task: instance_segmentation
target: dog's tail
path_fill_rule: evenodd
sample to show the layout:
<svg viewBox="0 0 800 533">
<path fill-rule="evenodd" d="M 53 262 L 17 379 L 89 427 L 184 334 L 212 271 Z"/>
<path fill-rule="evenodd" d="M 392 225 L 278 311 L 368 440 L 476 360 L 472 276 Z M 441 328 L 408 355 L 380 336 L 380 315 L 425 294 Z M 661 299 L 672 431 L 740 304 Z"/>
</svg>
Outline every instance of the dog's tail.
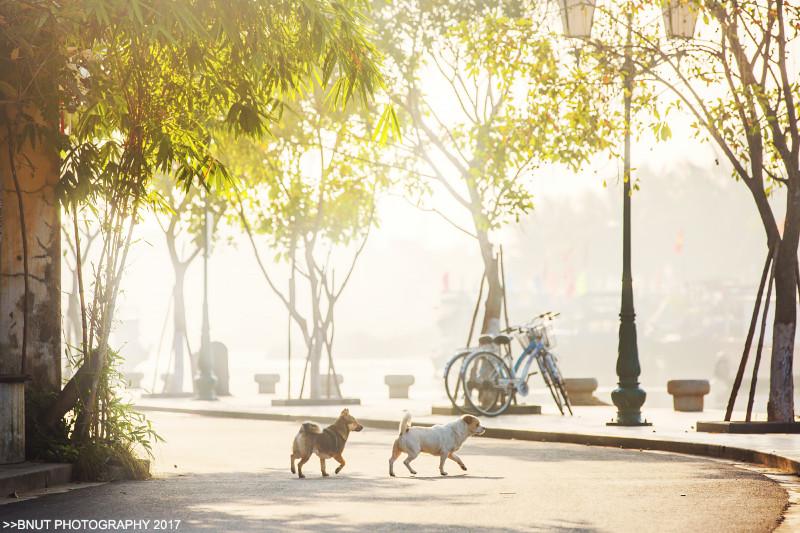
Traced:
<svg viewBox="0 0 800 533">
<path fill-rule="evenodd" d="M 409 429 L 411 421 L 411 414 L 406 411 L 400 423 L 399 428 L 399 436 L 402 436 Z"/>
<path fill-rule="evenodd" d="M 304 422 L 301 426 L 301 432 L 317 434 L 322 434 L 322 428 L 318 425 L 312 422 Z"/>
</svg>

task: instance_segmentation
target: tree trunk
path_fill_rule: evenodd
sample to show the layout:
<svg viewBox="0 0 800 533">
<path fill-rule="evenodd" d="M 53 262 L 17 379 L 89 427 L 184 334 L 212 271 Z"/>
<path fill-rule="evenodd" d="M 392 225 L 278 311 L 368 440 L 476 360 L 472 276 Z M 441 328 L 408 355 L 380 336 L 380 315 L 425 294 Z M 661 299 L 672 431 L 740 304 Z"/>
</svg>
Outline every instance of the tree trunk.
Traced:
<svg viewBox="0 0 800 533">
<path fill-rule="evenodd" d="M 72 347 L 81 347 L 82 341 L 82 326 L 81 311 L 79 297 L 79 288 L 78 283 L 77 274 L 74 270 L 72 273 L 72 289 L 68 296 L 67 312 L 66 315 L 68 324 L 66 325 L 67 329 L 67 343 Z M 66 378 L 71 377 L 72 369 L 68 366 L 66 369 L 67 374 Z"/>
<path fill-rule="evenodd" d="M 322 351 L 325 343 L 324 334 L 321 327 L 322 321 L 322 313 L 320 300 L 322 296 L 319 287 L 320 280 L 317 276 L 316 262 L 313 255 L 316 236 L 312 239 L 305 239 L 304 254 L 308 275 L 312 313 L 312 321 L 311 344 L 309 348 L 310 364 L 310 371 L 309 382 L 311 399 L 317 399 L 321 397 L 320 366 Z"/>
<path fill-rule="evenodd" d="M 797 317 L 796 306 L 797 280 L 796 276 L 798 241 L 800 234 L 800 191 L 790 186 L 787 195 L 787 210 L 783 237 L 781 241 L 775 266 L 775 311 L 773 329 L 773 339 L 770 368 L 770 386 L 768 406 L 768 420 L 775 421 L 789 422 L 794 420 L 793 365 L 794 345 Z"/>
<path fill-rule="evenodd" d="M 323 342 L 319 337 L 318 331 L 315 330 L 313 335 L 312 344 L 309 351 L 310 362 L 309 390 L 311 399 L 319 399 L 321 396 L 320 369 L 321 358 L 323 346 Z"/>
<path fill-rule="evenodd" d="M 500 280 L 498 264 L 498 259 L 494 252 L 493 245 L 489 240 L 487 231 L 478 230 L 478 237 L 479 242 L 486 275 L 488 290 L 484 306 L 484 313 L 481 331 L 482 334 L 490 334 L 495 335 L 500 332 L 503 292 L 503 288 Z"/>
<path fill-rule="evenodd" d="M 502 304 L 504 296 L 499 274 L 498 259 L 494 252 L 493 246 L 489 238 L 489 221 L 482 208 L 483 203 L 475 182 L 471 177 L 465 176 L 464 180 L 469 194 L 470 209 L 484 266 L 488 290 L 486 299 L 484 303 L 484 313 L 481 330 L 481 334 L 487 334 L 496 335 L 500 330 L 500 320 L 502 309 Z M 470 169 L 476 172 L 480 172 L 481 165 L 474 162 L 470 165 Z"/>
<path fill-rule="evenodd" d="M 184 380 L 184 349 L 187 332 L 186 331 L 186 318 L 184 292 L 185 266 L 174 265 L 175 278 L 173 296 L 174 300 L 173 311 L 173 323 L 174 327 L 173 336 L 173 347 L 174 363 L 167 387 L 167 392 L 173 394 L 182 393 Z"/>
<path fill-rule="evenodd" d="M 60 209 L 54 190 L 59 178 L 59 155 L 57 147 L 43 138 L 33 146 L 26 142 L 14 155 L 16 173 L 20 186 L 27 235 L 29 276 L 26 371 L 32 378 L 30 389 L 42 392 L 58 392 L 61 387 L 61 356 Z M 25 295 L 21 225 L 17 194 L 12 175 L 6 137 L 0 146 L 0 180 L 3 209 L 0 232 L 3 237 L 0 249 L 0 374 L 18 374 L 22 366 L 22 355 Z"/>
<path fill-rule="evenodd" d="M 82 339 L 82 325 L 80 305 L 78 280 L 76 271 L 72 270 L 72 288 L 69 293 L 68 297 L 66 317 L 68 322 L 65 326 L 67 333 L 67 342 L 72 346 L 80 346 Z"/>
</svg>

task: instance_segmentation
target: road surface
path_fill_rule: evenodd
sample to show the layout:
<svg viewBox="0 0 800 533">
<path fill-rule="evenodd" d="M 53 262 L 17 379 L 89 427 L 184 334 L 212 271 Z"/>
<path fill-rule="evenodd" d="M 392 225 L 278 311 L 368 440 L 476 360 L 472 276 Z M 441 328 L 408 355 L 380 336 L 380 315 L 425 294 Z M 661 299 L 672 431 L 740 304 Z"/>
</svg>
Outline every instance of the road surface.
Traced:
<svg viewBox="0 0 800 533">
<path fill-rule="evenodd" d="M 473 438 L 467 441 L 460 455 L 470 470 L 464 474 L 455 463 L 448 462 L 449 477 L 438 476 L 438 458 L 421 455 L 413 464 L 419 474 L 412 478 L 400 461 L 394 466 L 399 478 L 389 478 L 387 464 L 395 432 L 370 429 L 352 434 L 344 454 L 348 464 L 340 474 L 321 479 L 317 458 L 310 460 L 304 471 L 309 478 L 300 481 L 289 473 L 289 446 L 299 424 L 214 418 L 154 412 L 150 418 L 167 442 L 157 445 L 153 481 L 117 482 L 0 506 L 0 520 L 36 519 L 65 520 L 93 519 L 150 521 L 144 530 L 153 532 L 156 525 L 167 530 L 207 532 L 226 531 L 327 531 L 338 533 L 384 531 L 729 531 L 754 532 L 773 530 L 788 499 L 779 485 L 757 473 L 722 462 L 673 454 L 576 445 Z M 80 523 L 82 527 L 109 527 L 111 523 Z"/>
</svg>

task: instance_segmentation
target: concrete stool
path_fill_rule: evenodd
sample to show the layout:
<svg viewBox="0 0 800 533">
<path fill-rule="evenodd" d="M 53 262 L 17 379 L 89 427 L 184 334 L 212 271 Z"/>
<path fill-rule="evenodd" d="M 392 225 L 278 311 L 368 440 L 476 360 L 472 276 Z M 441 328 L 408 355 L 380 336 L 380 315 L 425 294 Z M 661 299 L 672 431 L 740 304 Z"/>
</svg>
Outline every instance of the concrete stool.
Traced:
<svg viewBox="0 0 800 533">
<path fill-rule="evenodd" d="M 129 372 L 124 374 L 124 380 L 127 388 L 137 389 L 141 388 L 141 382 L 144 378 L 144 374 L 140 372 Z"/>
<path fill-rule="evenodd" d="M 605 405 L 597 398 L 593 394 L 598 387 L 598 381 L 594 378 L 565 378 L 564 383 L 570 404 L 574 406 L 586 406 Z"/>
<path fill-rule="evenodd" d="M 710 392 L 709 380 L 671 380 L 667 382 L 667 390 L 669 394 L 673 395 L 674 411 L 691 412 L 703 412 L 704 396 Z"/>
<path fill-rule="evenodd" d="M 254 379 L 258 384 L 259 390 L 259 394 L 271 394 L 275 393 L 275 388 L 276 384 L 280 381 L 280 374 L 255 374 Z"/>
<path fill-rule="evenodd" d="M 409 398 L 409 387 L 415 383 L 415 379 L 413 375 L 385 375 L 385 383 L 389 388 L 389 399 L 405 399 Z"/>
<path fill-rule="evenodd" d="M 322 394 L 327 397 L 331 397 L 335 395 L 337 390 L 336 385 L 333 381 L 332 376 L 329 377 L 328 373 L 324 374 L 319 374 L 319 381 L 321 393 Z M 335 375 L 336 382 L 340 385 L 343 383 L 343 377 L 340 373 Z"/>
</svg>

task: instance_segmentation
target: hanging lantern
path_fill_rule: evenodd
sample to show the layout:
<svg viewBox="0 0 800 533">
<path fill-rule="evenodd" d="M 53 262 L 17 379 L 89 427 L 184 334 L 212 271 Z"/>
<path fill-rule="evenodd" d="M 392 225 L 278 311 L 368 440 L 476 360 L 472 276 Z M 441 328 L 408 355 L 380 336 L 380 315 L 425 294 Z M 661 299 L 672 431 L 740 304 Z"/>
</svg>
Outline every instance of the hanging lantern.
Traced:
<svg viewBox="0 0 800 533">
<path fill-rule="evenodd" d="M 668 38 L 673 39 L 677 38 L 686 39 L 690 39 L 694 36 L 694 32 L 698 16 L 697 9 L 692 0 L 662 0 L 662 9 L 666 33 Z"/>
<path fill-rule="evenodd" d="M 564 34 L 566 37 L 586 39 L 590 38 L 595 8 L 595 0 L 557 0 L 560 8 Z"/>
</svg>

